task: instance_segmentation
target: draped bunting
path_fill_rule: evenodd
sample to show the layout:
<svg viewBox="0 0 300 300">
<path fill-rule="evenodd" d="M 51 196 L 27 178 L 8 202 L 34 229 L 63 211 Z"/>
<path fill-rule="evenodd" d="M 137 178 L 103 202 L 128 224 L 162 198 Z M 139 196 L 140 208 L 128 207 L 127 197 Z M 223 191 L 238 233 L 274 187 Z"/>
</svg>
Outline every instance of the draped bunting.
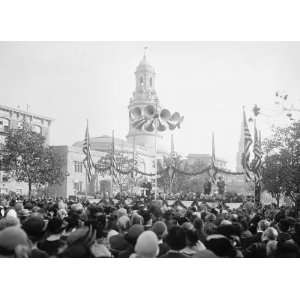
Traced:
<svg viewBox="0 0 300 300">
<path fill-rule="evenodd" d="M 244 175 L 244 173 L 242 172 L 233 172 L 217 168 L 216 167 L 217 173 L 221 173 L 231 175 Z"/>
<path fill-rule="evenodd" d="M 162 169 L 157 172 L 157 175 L 161 175 L 166 172 L 170 172 L 169 171 L 171 168 L 175 173 L 188 176 L 195 176 L 200 175 L 206 173 L 208 173 L 211 168 L 211 166 L 209 166 L 203 169 L 196 172 L 189 172 L 181 170 L 171 165 Z M 132 168 L 125 170 L 118 168 L 116 168 L 116 172 L 121 174 L 124 175 L 128 175 L 133 173 L 134 172 L 141 175 L 152 177 L 156 175 L 155 173 L 150 173 L 144 172 L 136 168 Z M 217 173 L 231 175 L 242 175 L 245 173 L 241 172 L 233 172 L 215 167 L 214 167 Z M 95 168 L 98 172 L 103 173 L 104 173 L 110 170 L 111 166 L 110 165 L 106 167 L 102 168 L 96 165 Z"/>
<path fill-rule="evenodd" d="M 195 172 L 188 172 L 172 167 L 174 170 L 174 172 L 180 174 L 190 176 L 195 176 L 200 175 L 206 172 L 209 172 L 207 171 L 211 168 L 209 167 L 207 167 L 199 171 Z"/>
<path fill-rule="evenodd" d="M 174 203 L 174 204 L 170 206 L 172 207 L 181 206 L 182 208 L 187 209 L 187 208 L 182 202 L 182 200 L 181 202 L 178 198 Z"/>
</svg>

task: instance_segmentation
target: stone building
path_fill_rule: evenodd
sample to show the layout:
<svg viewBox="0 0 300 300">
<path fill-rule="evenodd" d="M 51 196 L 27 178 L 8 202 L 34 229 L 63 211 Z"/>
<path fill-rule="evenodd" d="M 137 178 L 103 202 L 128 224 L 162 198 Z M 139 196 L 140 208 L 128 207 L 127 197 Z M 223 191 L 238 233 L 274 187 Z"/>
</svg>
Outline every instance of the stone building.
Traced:
<svg viewBox="0 0 300 300">
<path fill-rule="evenodd" d="M 53 120 L 50 118 L 36 114 L 26 111 L 21 110 L 17 108 L 7 107 L 9 106 L 0 105 L 0 156 L 1 154 L 1 150 L 5 143 L 5 139 L 10 129 L 16 129 L 21 127 L 24 121 L 25 122 L 30 125 L 30 126 L 34 131 L 43 135 L 46 139 L 46 143 L 49 144 L 49 139 L 50 127 Z M 17 182 L 13 179 L 8 176 L 5 171 L 0 171 L 0 194 L 6 194 L 11 191 L 20 194 L 27 194 L 28 190 L 27 184 L 23 182 Z"/>
</svg>

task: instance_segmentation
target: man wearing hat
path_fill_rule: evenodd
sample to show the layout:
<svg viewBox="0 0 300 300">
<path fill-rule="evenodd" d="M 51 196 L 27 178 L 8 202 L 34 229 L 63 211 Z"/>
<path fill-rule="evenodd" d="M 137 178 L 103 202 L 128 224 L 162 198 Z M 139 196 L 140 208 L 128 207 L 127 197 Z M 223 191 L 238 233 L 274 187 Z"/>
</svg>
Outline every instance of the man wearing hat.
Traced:
<svg viewBox="0 0 300 300">
<path fill-rule="evenodd" d="M 48 257 L 48 254 L 44 251 L 40 250 L 38 247 L 38 242 L 42 240 L 44 236 L 46 229 L 47 224 L 46 223 L 43 219 L 43 218 L 37 215 L 32 215 L 24 222 L 23 226 L 23 230 L 26 232 L 31 243 L 31 249 L 32 247 L 31 256 L 29 257 L 36 258 L 44 258 Z"/>
<path fill-rule="evenodd" d="M 65 241 L 60 237 L 62 237 L 62 233 L 65 227 L 65 224 L 61 218 L 55 217 L 48 222 L 46 233 L 48 235 L 45 239 L 38 243 L 38 248 L 46 252 L 50 256 L 57 256 L 58 253 L 61 248 L 65 245 Z"/>
</svg>

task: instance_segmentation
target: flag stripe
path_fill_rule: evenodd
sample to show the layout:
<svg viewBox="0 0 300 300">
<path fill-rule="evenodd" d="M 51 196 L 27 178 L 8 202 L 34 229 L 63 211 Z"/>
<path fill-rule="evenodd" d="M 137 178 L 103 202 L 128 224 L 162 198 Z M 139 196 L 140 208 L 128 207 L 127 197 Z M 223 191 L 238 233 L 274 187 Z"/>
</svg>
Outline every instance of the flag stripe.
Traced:
<svg viewBox="0 0 300 300">
<path fill-rule="evenodd" d="M 255 176 L 255 179 L 257 182 L 261 180 L 261 173 L 262 159 L 262 155 L 261 142 L 261 138 L 262 137 L 258 136 L 258 132 L 255 123 L 254 134 L 254 144 L 253 151 L 254 155 L 253 164 L 253 172 Z"/>
<path fill-rule="evenodd" d="M 83 161 L 84 167 L 85 167 L 87 176 L 88 182 L 90 182 L 92 178 L 92 171 L 94 167 L 94 163 L 93 163 L 91 155 L 90 142 L 88 126 L 88 123 L 87 125 L 84 142 L 83 145 L 83 152 L 85 155 L 85 157 Z"/>
<path fill-rule="evenodd" d="M 209 174 L 211 178 L 213 184 L 215 184 L 217 180 L 216 176 L 217 174 L 216 169 L 216 165 L 215 150 L 214 133 L 212 135 L 212 148 L 211 165 L 211 170 L 209 170 L 213 172 L 209 172 Z"/>
<path fill-rule="evenodd" d="M 253 142 L 252 139 L 250 131 L 248 127 L 245 110 L 244 112 L 243 110 L 243 121 L 244 145 L 244 150 L 242 160 L 242 165 L 243 167 L 246 180 L 246 181 L 250 181 L 251 180 L 251 176 L 250 157 L 250 148 Z"/>
<path fill-rule="evenodd" d="M 115 149 L 115 145 L 114 132 L 113 130 L 112 137 L 112 148 L 111 153 L 112 151 L 111 156 L 111 172 L 112 180 L 113 184 L 116 184 L 117 182 L 117 169 L 116 164 Z"/>
</svg>

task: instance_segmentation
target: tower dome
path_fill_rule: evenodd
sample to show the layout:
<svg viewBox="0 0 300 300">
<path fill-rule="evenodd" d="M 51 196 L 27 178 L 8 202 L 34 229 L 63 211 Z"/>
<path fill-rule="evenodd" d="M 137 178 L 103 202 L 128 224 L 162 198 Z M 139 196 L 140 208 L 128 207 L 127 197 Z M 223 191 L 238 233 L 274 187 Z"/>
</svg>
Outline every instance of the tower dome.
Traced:
<svg viewBox="0 0 300 300">
<path fill-rule="evenodd" d="M 146 72 L 155 73 L 155 71 L 151 64 L 148 61 L 145 54 L 144 55 L 142 59 L 136 69 L 136 72 L 144 72 L 142 71 Z"/>
</svg>

